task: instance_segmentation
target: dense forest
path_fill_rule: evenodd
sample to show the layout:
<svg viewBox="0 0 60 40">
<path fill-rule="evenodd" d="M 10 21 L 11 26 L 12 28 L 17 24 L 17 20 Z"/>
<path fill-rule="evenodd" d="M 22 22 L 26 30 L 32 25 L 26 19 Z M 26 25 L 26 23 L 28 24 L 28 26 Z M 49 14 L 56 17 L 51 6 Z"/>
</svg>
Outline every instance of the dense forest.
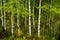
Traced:
<svg viewBox="0 0 60 40">
<path fill-rule="evenodd" d="M 60 40 L 59 37 L 60 39 L 60 0 L 0 0 L 0 40 Z"/>
</svg>

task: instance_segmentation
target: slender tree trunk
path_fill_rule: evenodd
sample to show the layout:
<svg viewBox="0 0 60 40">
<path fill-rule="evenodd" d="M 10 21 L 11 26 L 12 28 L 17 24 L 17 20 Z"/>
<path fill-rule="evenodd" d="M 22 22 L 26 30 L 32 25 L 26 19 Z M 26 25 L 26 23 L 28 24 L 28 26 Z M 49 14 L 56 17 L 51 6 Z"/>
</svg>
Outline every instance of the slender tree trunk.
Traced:
<svg viewBox="0 0 60 40">
<path fill-rule="evenodd" d="M 26 13 L 25 15 L 25 28 L 26 26 Z M 26 1 L 26 9 L 27 7 L 27 0 Z"/>
<path fill-rule="evenodd" d="M 18 32 L 20 31 L 20 23 L 18 22 L 20 22 L 19 18 L 18 7 L 17 8 L 17 20 Z M 15 5 L 18 6 L 18 3 Z M 18 0 L 15 1 L 18 2 Z"/>
<path fill-rule="evenodd" d="M 13 13 L 11 15 L 11 19 L 12 29 L 12 33 L 13 35 L 14 27 L 14 22 L 13 17 Z M 11 10 L 12 10 L 12 9 L 11 8 Z"/>
<path fill-rule="evenodd" d="M 29 1 L 29 33 L 31 36 L 31 9 L 30 4 L 30 0 Z"/>
<path fill-rule="evenodd" d="M 2 18 L 1 17 L 2 25 L 2 29 L 4 25 L 3 22 L 4 22 L 3 19 L 3 13 L 2 12 L 3 12 L 1 8 L 1 16 Z M 1 1 L 0 5 L 2 6 L 2 0 Z"/>
<path fill-rule="evenodd" d="M 12 28 L 11 31 L 13 35 L 14 32 L 14 13 L 12 11 L 12 4 L 10 5 L 11 7 L 11 24 Z"/>
<path fill-rule="evenodd" d="M 40 7 L 39 9 L 39 13 L 38 24 L 38 38 L 40 35 L 40 19 L 41 9 Z M 41 0 L 39 0 L 39 6 L 41 7 Z"/>
<path fill-rule="evenodd" d="M 52 16 L 52 24 L 53 24 L 53 16 L 51 11 L 51 16 Z M 52 37 L 52 33 L 53 31 L 52 31 L 52 27 L 51 27 L 51 37 Z M 51 0 L 51 7 L 53 3 L 53 0 Z M 54 26 L 52 25 L 52 26 Z"/>
<path fill-rule="evenodd" d="M 35 4 L 35 0 L 34 0 L 33 9 L 33 26 L 35 27 L 34 16 L 34 12 Z"/>
<path fill-rule="evenodd" d="M 5 7 L 5 1 L 7 0 L 3 0 L 3 4 L 4 10 L 4 28 L 6 32 L 6 18 Z"/>
</svg>

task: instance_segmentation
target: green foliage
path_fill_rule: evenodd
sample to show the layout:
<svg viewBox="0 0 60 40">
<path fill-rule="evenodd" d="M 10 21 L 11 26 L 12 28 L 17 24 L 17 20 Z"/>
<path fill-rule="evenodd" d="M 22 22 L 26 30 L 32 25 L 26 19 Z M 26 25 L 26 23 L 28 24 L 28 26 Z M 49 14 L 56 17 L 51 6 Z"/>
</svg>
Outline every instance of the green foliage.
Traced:
<svg viewBox="0 0 60 40">
<path fill-rule="evenodd" d="M 60 1 L 56 0 L 53 0 L 53 3 L 51 3 L 51 0 L 50 0 L 48 4 L 47 0 L 42 0 L 42 5 L 40 6 L 38 6 L 38 2 L 35 0 L 37 2 L 34 2 L 34 0 L 31 0 L 31 15 L 30 13 L 31 17 L 31 21 L 33 21 L 32 18 L 32 16 L 34 16 L 34 20 L 35 24 L 33 27 L 33 22 L 30 23 L 32 23 L 31 27 L 32 25 L 32 35 L 29 35 L 28 30 L 29 25 L 28 24 L 29 8 L 28 10 L 28 5 L 29 7 L 28 3 L 29 3 L 27 0 L 26 1 L 24 0 L 17 0 L 19 1 L 13 0 L 7 0 L 7 2 L 5 2 L 5 7 L 0 5 L 0 11 L 5 8 L 6 13 L 6 17 L 7 23 L 6 22 L 7 28 L 7 33 L 6 31 L 7 36 L 3 38 L 2 39 L 2 36 L 0 40 L 57 40 L 57 37 L 60 32 Z M 40 32 L 41 30 L 40 37 L 37 37 L 37 33 L 38 29 L 37 31 L 38 19 L 38 17 L 39 13 L 38 15 L 39 10 L 38 12 L 39 8 L 43 9 L 41 11 L 41 16 L 40 14 L 41 18 L 41 24 L 40 22 L 41 27 Z M 14 18 L 14 35 L 11 34 L 11 14 L 13 14 Z M 16 20 L 17 21 L 17 14 L 19 14 L 18 17 L 21 17 L 19 18 L 20 20 L 20 29 L 21 27 L 20 31 L 18 31 L 17 24 Z M 2 25 L 1 20 L 2 16 L 0 16 L 0 34 L 4 33 L 2 31 Z M 26 26 L 25 26 L 24 22 L 25 24 L 25 17 L 26 19 L 27 23 L 26 21 Z M 33 14 L 32 10 L 33 12 L 33 6 L 35 9 L 34 10 L 34 14 Z M 27 1 L 27 3 L 25 2 Z M 35 8 L 34 6 L 35 4 Z M 27 8 L 26 6 L 27 5 Z M 0 13 L 0 15 L 1 15 L 1 14 Z M 49 27 L 49 25 L 50 25 L 50 26 Z M 55 28 L 55 29 L 54 30 L 54 28 Z M 55 31 L 55 32 L 54 33 L 54 31 Z M 57 31 L 58 31 L 58 32 L 57 33 Z"/>
</svg>

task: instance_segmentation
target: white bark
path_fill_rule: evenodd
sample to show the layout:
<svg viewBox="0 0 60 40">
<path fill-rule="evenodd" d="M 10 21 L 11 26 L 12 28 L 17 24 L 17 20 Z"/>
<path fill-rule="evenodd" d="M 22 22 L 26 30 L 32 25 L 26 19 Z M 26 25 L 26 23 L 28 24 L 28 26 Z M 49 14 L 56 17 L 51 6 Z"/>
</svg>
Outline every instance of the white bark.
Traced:
<svg viewBox="0 0 60 40">
<path fill-rule="evenodd" d="M 25 15 L 25 28 L 26 26 L 26 13 Z M 27 0 L 26 1 L 26 9 L 27 7 Z"/>
<path fill-rule="evenodd" d="M 34 16 L 34 6 L 33 9 L 33 26 L 35 27 Z"/>
<path fill-rule="evenodd" d="M 2 28 L 4 26 L 3 21 L 3 12 L 2 14 L 3 11 L 1 9 L 1 15 L 2 19 L 1 17 L 2 24 Z M 2 6 L 2 0 L 1 1 L 0 5 Z"/>
<path fill-rule="evenodd" d="M 38 24 L 38 38 L 40 35 L 40 19 L 41 9 L 40 7 L 39 9 L 39 13 Z M 39 0 L 39 6 L 41 7 L 41 0 Z"/>
<path fill-rule="evenodd" d="M 18 22 L 20 22 L 19 18 L 18 7 L 17 8 L 18 4 L 16 4 L 17 10 L 17 21 L 18 33 L 20 30 L 20 23 Z M 18 0 L 15 1 L 18 2 Z"/>
<path fill-rule="evenodd" d="M 11 15 L 11 19 L 12 29 L 12 33 L 13 35 L 14 27 L 14 22 L 13 17 L 13 13 Z"/>
<path fill-rule="evenodd" d="M 11 11 L 12 15 L 11 13 L 11 19 L 12 29 L 12 33 L 13 35 L 14 28 L 14 24 L 13 13 Z M 12 10 L 12 9 L 11 8 L 11 10 Z"/>
<path fill-rule="evenodd" d="M 14 15 L 12 11 L 12 4 L 10 5 L 11 7 L 11 24 L 12 28 L 11 31 L 13 35 L 14 32 Z"/>
<path fill-rule="evenodd" d="M 3 0 L 3 4 L 4 10 L 4 28 L 6 32 L 6 18 L 5 7 L 5 0 Z"/>
<path fill-rule="evenodd" d="M 34 10 L 35 4 L 35 0 L 34 0 L 33 9 L 33 26 L 35 27 L 34 16 Z"/>
<path fill-rule="evenodd" d="M 31 9 L 30 4 L 30 0 L 29 1 L 29 33 L 31 36 Z"/>
</svg>

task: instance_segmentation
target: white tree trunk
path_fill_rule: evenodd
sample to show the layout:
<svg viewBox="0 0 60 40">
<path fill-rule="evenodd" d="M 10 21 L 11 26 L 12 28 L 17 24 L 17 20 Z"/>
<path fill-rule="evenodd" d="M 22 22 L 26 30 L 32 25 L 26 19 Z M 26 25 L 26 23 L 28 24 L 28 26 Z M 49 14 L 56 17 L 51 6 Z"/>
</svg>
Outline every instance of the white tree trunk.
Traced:
<svg viewBox="0 0 60 40">
<path fill-rule="evenodd" d="M 12 11 L 12 4 L 10 5 L 11 7 L 11 24 L 12 28 L 11 31 L 13 35 L 14 32 L 14 13 Z"/>
<path fill-rule="evenodd" d="M 18 4 L 16 4 L 17 10 L 17 20 L 18 32 L 20 31 L 20 23 L 18 22 L 20 22 L 19 18 L 18 7 L 17 8 Z M 18 0 L 15 1 L 18 2 Z"/>
<path fill-rule="evenodd" d="M 14 28 L 14 24 L 13 13 L 11 11 L 12 15 L 11 13 L 11 19 L 12 29 L 12 33 L 13 35 Z M 12 9 L 11 8 L 11 10 L 12 10 Z"/>
<path fill-rule="evenodd" d="M 11 19 L 12 29 L 12 33 L 13 35 L 14 27 L 14 22 L 13 17 L 13 13 L 11 15 Z"/>
<path fill-rule="evenodd" d="M 34 16 L 34 6 L 33 9 L 33 26 L 35 27 Z"/>
<path fill-rule="evenodd" d="M 34 0 L 33 9 L 33 26 L 35 27 L 34 16 L 34 10 L 35 4 L 35 0 Z"/>
<path fill-rule="evenodd" d="M 5 0 L 3 0 L 3 4 L 4 10 L 4 28 L 6 32 L 6 18 L 5 7 Z"/>
<path fill-rule="evenodd" d="M 2 27 L 4 26 L 3 21 L 3 12 L 2 14 L 3 11 L 1 9 L 1 15 Z M 0 5 L 2 6 L 2 0 L 1 1 Z"/>
<path fill-rule="evenodd" d="M 31 36 L 31 9 L 30 4 L 30 0 L 29 1 L 29 33 Z"/>
<path fill-rule="evenodd" d="M 26 26 L 26 13 L 25 15 L 25 28 Z M 26 1 L 26 9 L 27 7 L 27 0 Z"/>
<path fill-rule="evenodd" d="M 39 9 L 39 13 L 38 24 L 38 38 L 40 35 L 40 19 L 41 9 L 40 7 Z M 39 6 L 41 7 L 41 0 L 39 0 Z"/>
</svg>

